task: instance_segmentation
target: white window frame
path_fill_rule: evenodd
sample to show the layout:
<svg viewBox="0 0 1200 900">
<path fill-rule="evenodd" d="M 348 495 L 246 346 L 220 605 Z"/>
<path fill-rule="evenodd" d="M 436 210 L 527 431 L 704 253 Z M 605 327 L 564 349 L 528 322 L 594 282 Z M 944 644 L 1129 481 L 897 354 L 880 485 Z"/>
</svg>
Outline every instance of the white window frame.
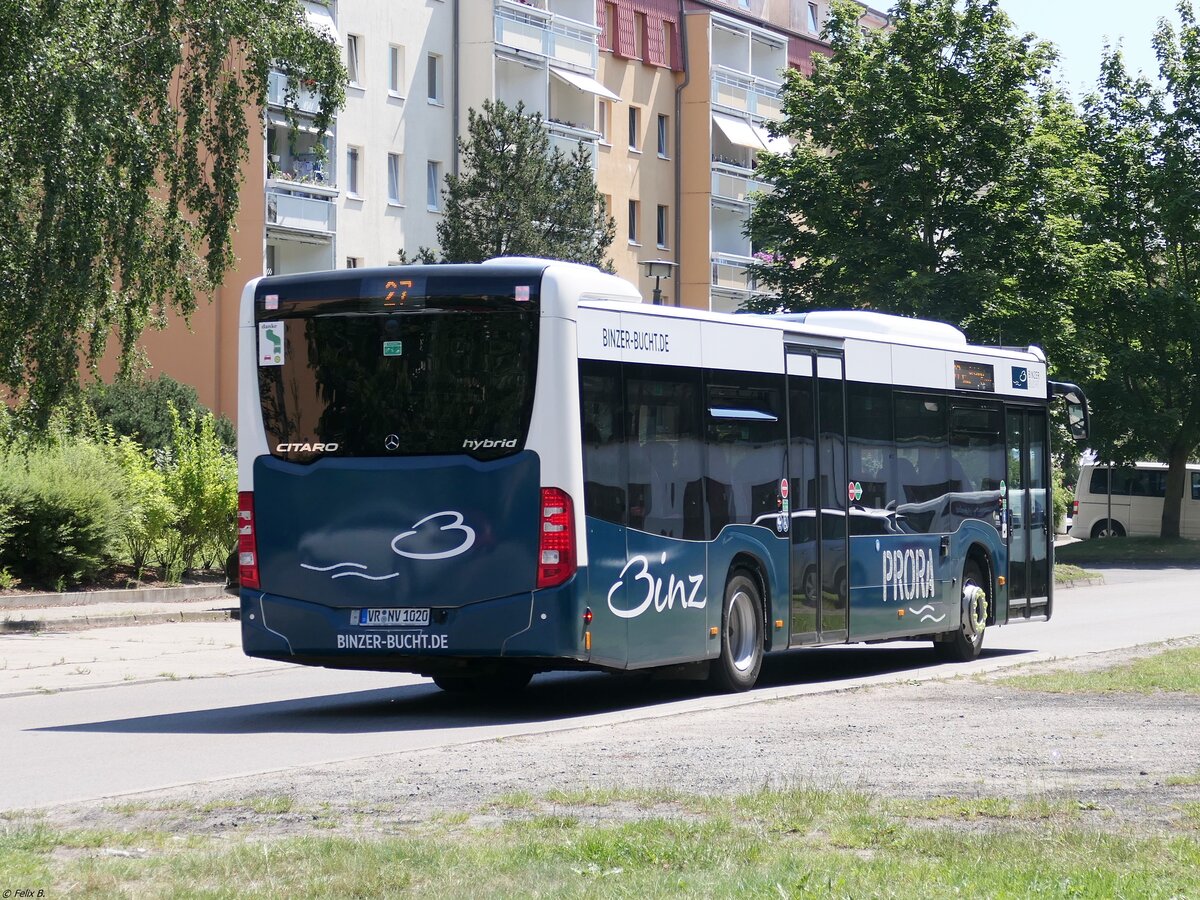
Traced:
<svg viewBox="0 0 1200 900">
<path fill-rule="evenodd" d="M 669 209 L 666 205 L 658 204 L 656 210 L 656 246 L 660 249 L 669 249 Z"/>
<path fill-rule="evenodd" d="M 813 2 L 807 2 L 808 25 L 808 29 L 812 34 L 820 34 L 820 13 L 818 4 Z"/>
<path fill-rule="evenodd" d="M 434 53 L 428 53 L 426 70 L 427 78 L 427 97 L 428 103 L 439 106 L 443 105 L 443 75 L 444 69 L 442 56 Z"/>
<path fill-rule="evenodd" d="M 640 246 L 640 221 L 640 200 L 629 199 L 627 211 L 628 216 L 627 231 L 628 243 L 636 246 Z"/>
<path fill-rule="evenodd" d="M 403 155 L 398 153 L 387 153 L 387 178 L 388 200 L 389 205 L 398 206 L 403 206 Z"/>
<path fill-rule="evenodd" d="M 669 117 L 663 114 L 657 115 L 657 148 L 659 157 L 665 159 L 670 159 L 669 122 Z"/>
<path fill-rule="evenodd" d="M 598 130 L 600 135 L 599 143 L 606 145 L 611 146 L 611 116 L 612 106 L 611 102 L 605 99 L 599 99 L 598 104 Z"/>
<path fill-rule="evenodd" d="M 349 197 L 361 199 L 360 186 L 363 151 L 361 147 L 351 145 L 347 147 L 346 158 L 346 192 Z"/>
<path fill-rule="evenodd" d="M 440 161 L 429 160 L 427 164 L 427 209 L 432 212 L 441 212 L 441 199 L 442 165 Z"/>
<path fill-rule="evenodd" d="M 629 148 L 630 152 L 641 153 L 641 108 L 630 104 L 628 113 L 629 135 Z"/>
<path fill-rule="evenodd" d="M 349 85 L 358 88 L 364 87 L 361 81 L 362 73 L 362 39 L 360 35 L 352 34 L 346 34 L 347 69 L 349 77 Z"/>
<path fill-rule="evenodd" d="M 405 70 L 405 49 L 402 45 L 390 44 L 388 56 L 388 92 L 391 97 L 403 98 L 406 93 Z"/>
</svg>

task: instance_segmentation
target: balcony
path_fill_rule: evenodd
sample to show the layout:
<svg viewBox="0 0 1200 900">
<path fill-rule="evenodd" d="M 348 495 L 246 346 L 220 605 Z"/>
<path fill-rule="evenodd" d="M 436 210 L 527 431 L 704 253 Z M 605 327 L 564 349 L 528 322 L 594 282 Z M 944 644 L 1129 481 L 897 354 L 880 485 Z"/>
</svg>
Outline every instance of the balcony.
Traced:
<svg viewBox="0 0 1200 900">
<path fill-rule="evenodd" d="M 712 168 L 712 177 L 711 191 L 714 198 L 740 204 L 748 204 L 752 202 L 750 196 L 751 192 L 770 193 L 773 189 L 773 184 L 755 179 L 753 170 L 714 161 Z"/>
<path fill-rule="evenodd" d="M 740 308 L 743 302 L 754 296 L 770 296 L 773 292 L 758 288 L 754 280 L 750 278 L 748 266 L 754 261 L 752 257 L 723 253 L 712 253 L 711 258 L 712 271 L 710 304 L 712 311 L 725 312 L 733 312 Z"/>
<path fill-rule="evenodd" d="M 547 120 L 543 123 L 547 129 L 551 150 L 559 149 L 567 156 L 572 155 L 581 143 L 589 156 L 594 174 L 597 166 L 596 144 L 600 136 L 598 132 L 579 127 L 570 123 L 551 121 Z"/>
<path fill-rule="evenodd" d="M 495 42 L 499 45 L 523 53 L 535 55 L 550 61 L 595 72 L 597 66 L 599 29 L 592 25 L 549 13 L 535 6 L 498 0 L 495 10 Z"/>
<path fill-rule="evenodd" d="M 712 89 L 711 102 L 715 106 L 761 119 L 779 119 L 782 115 L 781 82 L 752 76 L 719 66 L 714 66 L 711 72 Z"/>
<path fill-rule="evenodd" d="M 266 191 L 266 223 L 269 228 L 280 229 L 329 240 L 336 233 L 336 204 L 332 201 L 337 191 L 327 191 L 313 186 L 270 181 Z"/>
<path fill-rule="evenodd" d="M 272 70 L 269 74 L 268 87 L 268 105 L 280 108 L 288 108 L 286 93 L 288 78 L 281 72 Z M 296 111 L 314 115 L 320 111 L 321 94 L 302 88 L 298 90 L 294 103 L 289 106 Z"/>
</svg>

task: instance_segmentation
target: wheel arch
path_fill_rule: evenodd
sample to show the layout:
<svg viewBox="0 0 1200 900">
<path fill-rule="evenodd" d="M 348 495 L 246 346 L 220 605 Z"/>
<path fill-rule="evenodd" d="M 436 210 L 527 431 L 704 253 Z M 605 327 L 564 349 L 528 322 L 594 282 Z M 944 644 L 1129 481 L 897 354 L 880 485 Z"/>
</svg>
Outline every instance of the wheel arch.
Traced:
<svg viewBox="0 0 1200 900">
<path fill-rule="evenodd" d="M 968 562 L 975 562 L 979 567 L 987 584 L 989 607 L 986 622 L 989 627 L 997 624 L 997 610 L 998 604 L 996 600 L 998 593 L 997 572 L 995 562 L 992 555 L 987 548 L 977 542 L 971 542 L 964 557 L 963 567 L 960 571 L 960 584 L 965 576 L 965 569 Z"/>
<path fill-rule="evenodd" d="M 771 607 L 771 598 L 770 581 L 766 573 L 766 563 L 754 554 L 745 550 L 740 550 L 731 558 L 726 575 L 726 584 L 737 572 L 743 572 L 754 581 L 760 595 L 759 612 L 762 619 L 764 645 L 770 647 L 772 630 L 769 626 L 769 611 Z"/>
</svg>

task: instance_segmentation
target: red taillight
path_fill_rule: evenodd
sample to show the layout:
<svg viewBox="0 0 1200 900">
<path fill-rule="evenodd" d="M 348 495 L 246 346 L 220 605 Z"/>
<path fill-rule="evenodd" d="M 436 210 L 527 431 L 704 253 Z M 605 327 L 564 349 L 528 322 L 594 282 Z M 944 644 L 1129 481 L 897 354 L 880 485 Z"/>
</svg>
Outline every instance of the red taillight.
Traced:
<svg viewBox="0 0 1200 900">
<path fill-rule="evenodd" d="M 1079 501 L 1077 499 L 1073 501 L 1072 514 L 1073 519 L 1078 516 L 1079 505 Z"/>
<path fill-rule="evenodd" d="M 260 584 L 257 554 L 252 492 L 238 492 L 238 513 L 237 517 L 239 573 L 240 587 L 258 589 Z"/>
<path fill-rule="evenodd" d="M 544 487 L 541 491 L 542 503 L 539 532 L 539 558 L 537 585 L 539 589 L 557 586 L 565 582 L 574 574 L 576 567 L 575 534 L 573 508 L 570 497 L 561 489 Z"/>
</svg>

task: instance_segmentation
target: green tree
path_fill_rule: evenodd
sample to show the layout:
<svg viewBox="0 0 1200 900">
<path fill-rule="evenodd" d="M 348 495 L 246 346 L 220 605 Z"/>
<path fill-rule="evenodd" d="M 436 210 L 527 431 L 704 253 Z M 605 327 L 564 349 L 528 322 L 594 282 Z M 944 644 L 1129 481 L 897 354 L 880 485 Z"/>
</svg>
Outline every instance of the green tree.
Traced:
<svg viewBox="0 0 1200 900">
<path fill-rule="evenodd" d="M 1190 0 L 1178 4 L 1179 35 L 1167 20 L 1160 20 L 1154 39 L 1162 81 L 1130 76 L 1118 51 L 1105 51 L 1098 90 L 1084 100 L 1084 117 L 1091 151 L 1098 160 L 1103 201 L 1090 212 L 1088 225 L 1106 246 L 1107 266 L 1098 271 L 1091 301 L 1077 311 L 1081 362 L 1095 410 L 1093 444 L 1102 459 L 1121 462 L 1142 458 L 1167 460 L 1169 467 L 1161 530 L 1162 537 L 1178 537 L 1187 463 L 1200 446 L 1200 35 Z"/>
<path fill-rule="evenodd" d="M 582 143 L 569 156 L 556 147 L 552 151 L 540 112 L 528 116 L 522 103 L 510 108 L 504 102 L 483 101 L 482 111 L 468 110 L 468 136 L 459 139 L 462 173 L 446 175 L 445 210 L 436 228 L 443 262 L 477 262 L 499 256 L 532 256 L 577 262 L 612 269 L 612 261 L 605 258 L 615 235 L 615 221 L 605 212 L 603 199 L 597 190 L 591 160 Z M 417 255 L 422 261 L 434 261 L 436 254 L 424 247 Z"/>
<path fill-rule="evenodd" d="M 310 28 L 300 0 L 19 0 L 0 3 L 0 294 L 0 384 L 23 402 L 33 424 L 44 426 L 55 406 L 77 388 L 80 359 L 94 366 L 112 333 L 127 363 L 140 332 L 173 309 L 188 315 L 197 295 L 219 284 L 232 261 L 231 236 L 251 130 L 247 112 L 265 105 L 270 68 L 283 70 L 294 93 L 300 81 L 310 82 L 323 97 L 315 125 L 324 131 L 344 97 L 345 72 L 333 39 Z"/>
<path fill-rule="evenodd" d="M 811 78 L 790 70 L 785 76 L 783 132 L 796 142 L 790 154 L 762 154 L 757 172 L 776 186 L 758 199 L 747 228 L 762 261 L 753 267 L 759 282 L 778 289 L 782 300 L 758 300 L 759 308 L 867 308 L 946 320 L 964 326 L 975 340 L 1042 343 L 1065 339 L 1068 300 L 1081 275 L 1077 197 L 1088 190 L 1082 128 L 1072 107 L 1048 78 L 1054 50 L 1029 35 L 1018 35 L 994 0 L 901 0 L 895 6 L 892 31 L 863 33 L 857 24 L 861 9 L 852 3 L 836 2 L 825 29 L 833 57 L 815 59 Z"/>
</svg>

